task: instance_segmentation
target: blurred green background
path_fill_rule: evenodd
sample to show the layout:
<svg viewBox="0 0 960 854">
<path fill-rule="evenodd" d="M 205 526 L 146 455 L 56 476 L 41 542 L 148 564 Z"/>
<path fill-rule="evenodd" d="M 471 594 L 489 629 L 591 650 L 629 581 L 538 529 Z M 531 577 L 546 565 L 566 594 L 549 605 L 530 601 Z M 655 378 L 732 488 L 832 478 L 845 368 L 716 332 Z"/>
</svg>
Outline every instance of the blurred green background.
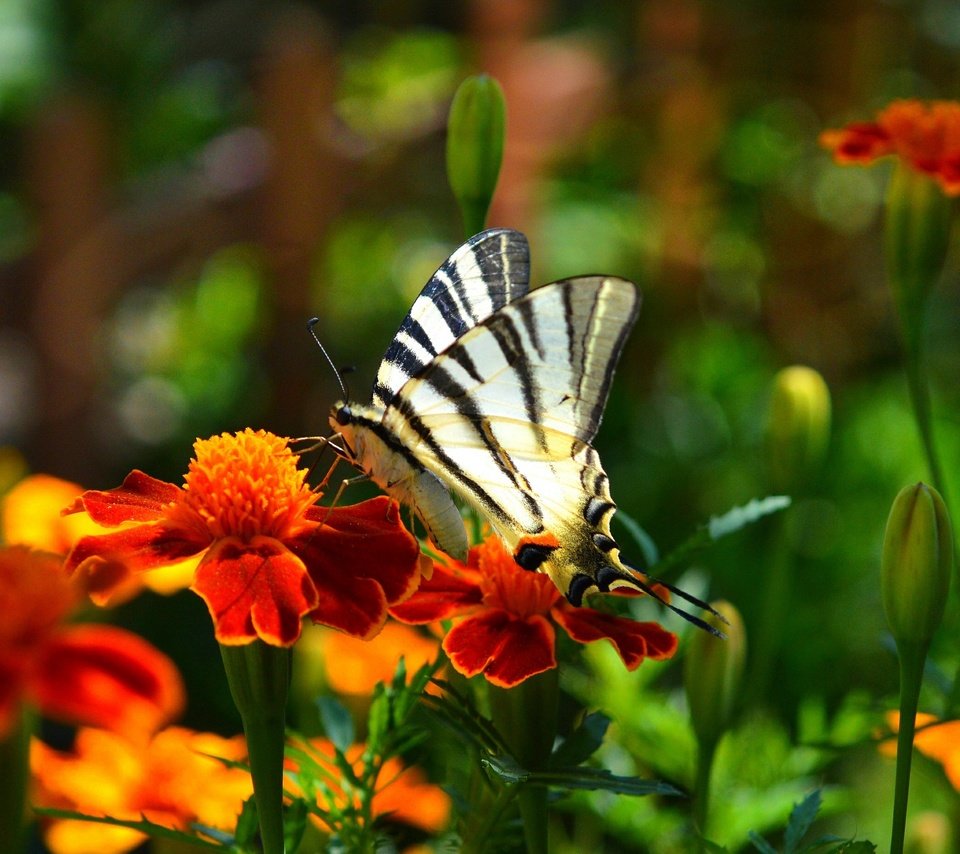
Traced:
<svg viewBox="0 0 960 854">
<path fill-rule="evenodd" d="M 484 70 L 499 80 L 507 98 L 506 160 L 488 224 L 518 228 L 531 238 L 534 283 L 596 271 L 632 278 L 644 292 L 644 308 L 624 355 L 598 442 L 619 506 L 667 550 L 712 515 L 772 491 L 765 456 L 765 420 L 772 377 L 795 362 L 820 370 L 832 390 L 834 425 L 827 462 L 782 526 L 764 522 L 701 557 L 687 585 L 738 604 L 751 632 L 762 619 L 764 578 L 785 537 L 794 569 L 774 651 L 774 676 L 754 703 L 781 740 L 825 742 L 852 705 L 875 717 L 893 705 L 898 677 L 880 606 L 878 571 L 883 524 L 898 488 L 927 476 L 910 413 L 883 264 L 879 217 L 888 167 L 840 169 L 816 143 L 820 130 L 872 114 L 894 97 L 951 97 L 957 92 L 960 6 L 947 0 L 555 2 L 525 0 L 290 3 L 225 0 L 186 3 L 140 0 L 0 0 L 0 442 L 20 456 L 6 455 L 9 481 L 21 466 L 100 488 L 113 486 L 134 466 L 178 483 L 195 437 L 252 425 L 295 436 L 324 434 L 338 387 L 303 325 L 311 314 L 336 364 L 356 367 L 347 377 L 354 397 L 365 398 L 379 358 L 420 286 L 464 236 L 444 170 L 444 125 L 451 94 L 465 75 Z M 186 592 L 168 600 L 148 593 L 112 614 L 174 654 L 191 684 L 190 725 L 225 729 L 235 726 L 201 602 Z M 931 310 L 929 340 L 936 426 L 954 496 L 959 494 L 960 303 L 954 254 Z M 892 783 L 892 764 L 867 747 L 798 766 L 793 778 L 850 787 L 832 829 L 885 840 L 889 805 L 869 788 Z M 913 806 L 941 808 L 956 823 L 960 804 L 936 766 L 923 764 Z M 933 652 L 937 666 L 952 676 L 958 657 L 955 606 Z M 742 748 L 762 770 L 788 767 L 771 742 Z M 620 824 L 592 803 L 615 840 L 640 846 L 634 819 Z M 943 699 L 932 693 L 921 706 L 940 712 Z M 614 809 L 650 811 L 632 801 Z"/>
</svg>

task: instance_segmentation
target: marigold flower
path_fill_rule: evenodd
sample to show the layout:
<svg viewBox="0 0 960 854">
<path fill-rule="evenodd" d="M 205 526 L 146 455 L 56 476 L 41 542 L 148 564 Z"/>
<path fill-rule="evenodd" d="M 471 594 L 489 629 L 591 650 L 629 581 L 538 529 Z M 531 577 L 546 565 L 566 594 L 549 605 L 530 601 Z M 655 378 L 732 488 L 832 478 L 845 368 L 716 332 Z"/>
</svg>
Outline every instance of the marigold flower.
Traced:
<svg viewBox="0 0 960 854">
<path fill-rule="evenodd" d="M 88 574 L 99 589 L 108 595 L 120 565 L 127 571 L 138 572 L 200 556 L 192 588 L 207 603 L 220 644 L 240 645 L 258 638 L 274 646 L 288 646 L 298 640 L 302 616 L 365 639 L 377 635 L 387 617 L 387 607 L 407 599 L 419 582 L 419 546 L 402 525 L 397 504 L 381 496 L 351 507 L 326 508 L 314 505 L 317 496 L 305 482 L 306 473 L 283 439 L 266 432 L 246 430 L 236 435 L 226 434 L 195 442 L 195 454 L 181 488 L 138 471 L 131 472 L 120 487 L 108 492 L 87 491 L 70 510 L 84 510 L 101 526 L 139 523 L 106 535 L 84 537 L 66 559 L 68 571 Z"/>
<path fill-rule="evenodd" d="M 171 726 L 146 743 L 133 743 L 98 730 L 80 730 L 71 751 L 59 752 L 35 739 L 31 748 L 31 767 L 34 778 L 34 806 L 66 809 L 93 815 L 135 821 L 144 818 L 166 827 L 184 830 L 194 823 L 232 832 L 243 803 L 253 792 L 248 772 L 227 766 L 216 757 L 240 762 L 247 754 L 242 736 L 230 739 Z M 134 849 L 146 839 L 145 835 L 132 829 L 68 819 L 44 819 L 43 828 L 44 841 L 53 854 L 86 854 L 92 850 L 103 854 L 119 854 Z"/>
<path fill-rule="evenodd" d="M 868 164 L 883 156 L 895 155 L 912 168 L 934 178 L 946 194 L 952 196 L 960 194 L 960 102 L 936 101 L 928 104 L 915 100 L 897 100 L 878 113 L 875 122 L 854 122 L 841 129 L 826 130 L 820 137 L 821 144 L 832 151 L 837 162 L 843 164 Z"/>
<path fill-rule="evenodd" d="M 954 788 L 960 791 L 960 720 L 954 720 L 938 723 L 935 715 L 920 712 L 915 717 L 916 730 L 913 745 L 922 753 L 943 766 L 945 774 Z M 897 749 L 896 740 L 886 740 L 880 743 L 880 751 L 889 756 L 895 756 Z M 886 718 L 892 732 L 898 732 L 900 716 L 898 712 L 892 711 L 887 713 Z"/>
<path fill-rule="evenodd" d="M 130 735 L 154 731 L 174 717 L 182 710 L 184 695 L 181 680 L 172 662 L 144 640 L 123 629 L 92 624 L 66 625 L 66 620 L 81 601 L 82 591 L 66 577 L 58 557 L 19 546 L 0 549 L 0 696 L 0 739 L 7 733 L 22 701 L 37 708 L 45 715 L 66 721 L 109 728 Z"/>
<path fill-rule="evenodd" d="M 547 576 L 520 569 L 495 535 L 471 550 L 467 566 L 453 561 L 449 566 L 435 565 L 432 578 L 422 583 L 420 590 L 407 601 L 390 609 L 393 616 L 402 621 L 416 624 L 462 616 L 445 637 L 443 647 L 457 671 L 469 678 L 481 672 L 492 685 L 510 688 L 539 673 L 556 667 L 555 626 L 559 624 L 574 641 L 585 643 L 605 638 L 613 644 L 628 670 L 637 668 L 645 658 L 662 659 L 671 657 L 677 648 L 677 637 L 654 622 L 640 622 L 569 605 Z"/>
<path fill-rule="evenodd" d="M 439 786 L 429 783 L 423 771 L 415 766 L 405 766 L 399 758 L 393 757 L 385 761 L 379 773 L 371 806 L 372 818 L 385 818 L 421 829 L 429 833 L 437 833 L 445 827 L 449 818 L 451 803 L 450 798 Z M 330 741 L 318 738 L 310 740 L 308 745 L 303 745 L 320 768 L 328 773 L 323 786 L 318 786 L 318 805 L 325 811 L 343 811 L 360 806 L 359 798 L 337 782 L 344 777 L 335 760 L 335 749 Z M 356 743 L 347 749 L 345 757 L 359 777 L 362 771 L 365 745 Z M 320 829 L 328 830 L 324 822 L 314 815 L 314 821 Z M 295 761 L 288 760 L 287 765 L 296 775 L 297 769 Z"/>
</svg>

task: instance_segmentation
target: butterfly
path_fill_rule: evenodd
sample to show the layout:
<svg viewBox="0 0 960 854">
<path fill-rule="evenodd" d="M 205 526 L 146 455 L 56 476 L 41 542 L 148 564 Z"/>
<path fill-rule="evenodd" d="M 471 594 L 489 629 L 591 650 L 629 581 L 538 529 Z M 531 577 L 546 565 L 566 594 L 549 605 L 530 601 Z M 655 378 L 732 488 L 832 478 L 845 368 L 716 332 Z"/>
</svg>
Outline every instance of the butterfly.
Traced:
<svg viewBox="0 0 960 854">
<path fill-rule="evenodd" d="M 471 237 L 440 266 L 416 299 L 382 358 L 368 405 L 344 400 L 334 404 L 330 419 L 339 453 L 390 495 L 416 513 L 436 547 L 456 559 L 466 561 L 468 544 L 463 518 L 452 496 L 457 496 L 488 520 L 522 569 L 546 573 L 573 605 L 580 605 L 587 593 L 633 587 L 664 601 L 652 583 L 662 584 L 625 563 L 609 528 L 616 507 L 598 454 L 591 444 L 599 428 L 615 368 L 640 307 L 640 292 L 632 282 L 613 276 L 579 276 L 529 290 L 529 247 L 523 233 L 496 227 Z M 664 585 L 700 607 L 710 607 L 671 585 Z M 682 616 L 709 629 L 702 620 L 664 602 Z"/>
</svg>

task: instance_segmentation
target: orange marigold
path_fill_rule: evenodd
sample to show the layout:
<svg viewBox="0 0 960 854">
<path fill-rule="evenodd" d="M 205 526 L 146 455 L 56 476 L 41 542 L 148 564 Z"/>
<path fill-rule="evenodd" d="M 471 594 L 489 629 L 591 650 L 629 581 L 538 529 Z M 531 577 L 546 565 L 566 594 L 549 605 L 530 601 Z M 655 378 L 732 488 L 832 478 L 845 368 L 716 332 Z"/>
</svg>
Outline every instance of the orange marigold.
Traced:
<svg viewBox="0 0 960 854">
<path fill-rule="evenodd" d="M 381 496 L 351 507 L 317 507 L 317 494 L 305 483 L 306 473 L 284 439 L 267 432 L 248 430 L 197 441 L 182 488 L 134 470 L 114 491 L 85 491 L 69 512 L 85 511 L 101 526 L 139 523 L 106 535 L 85 537 L 76 544 L 67 558 L 67 570 L 89 575 L 90 586 L 106 596 L 127 572 L 147 570 L 200 556 L 192 589 L 206 601 L 220 644 L 241 645 L 259 638 L 274 646 L 289 646 L 299 638 L 302 616 L 365 639 L 377 634 L 385 622 L 388 607 L 406 599 L 420 583 L 419 545 L 402 525 L 397 504 Z"/>
<path fill-rule="evenodd" d="M 837 162 L 843 164 L 868 164 L 883 156 L 894 155 L 913 168 L 934 178 L 948 196 L 960 195 L 960 103 L 949 101 L 935 101 L 929 104 L 916 100 L 898 100 L 879 111 L 874 122 L 853 122 L 843 128 L 824 131 L 820 137 L 821 144 L 832 151 Z"/>
</svg>

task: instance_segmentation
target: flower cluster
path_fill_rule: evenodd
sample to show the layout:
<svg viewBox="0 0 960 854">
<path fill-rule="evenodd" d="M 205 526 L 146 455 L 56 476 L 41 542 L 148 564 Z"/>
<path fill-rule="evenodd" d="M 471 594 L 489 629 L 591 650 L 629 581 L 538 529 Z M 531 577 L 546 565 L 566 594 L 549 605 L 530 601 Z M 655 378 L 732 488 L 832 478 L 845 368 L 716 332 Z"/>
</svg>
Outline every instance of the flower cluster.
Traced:
<svg viewBox="0 0 960 854">
<path fill-rule="evenodd" d="M 867 164 L 885 156 L 896 156 L 913 168 L 934 178 L 947 195 L 960 195 L 960 103 L 948 101 L 936 101 L 928 104 L 915 100 L 900 100 L 892 103 L 879 112 L 873 122 L 853 122 L 843 128 L 827 130 L 820 137 L 821 144 L 834 152 L 837 162 Z"/>
</svg>

